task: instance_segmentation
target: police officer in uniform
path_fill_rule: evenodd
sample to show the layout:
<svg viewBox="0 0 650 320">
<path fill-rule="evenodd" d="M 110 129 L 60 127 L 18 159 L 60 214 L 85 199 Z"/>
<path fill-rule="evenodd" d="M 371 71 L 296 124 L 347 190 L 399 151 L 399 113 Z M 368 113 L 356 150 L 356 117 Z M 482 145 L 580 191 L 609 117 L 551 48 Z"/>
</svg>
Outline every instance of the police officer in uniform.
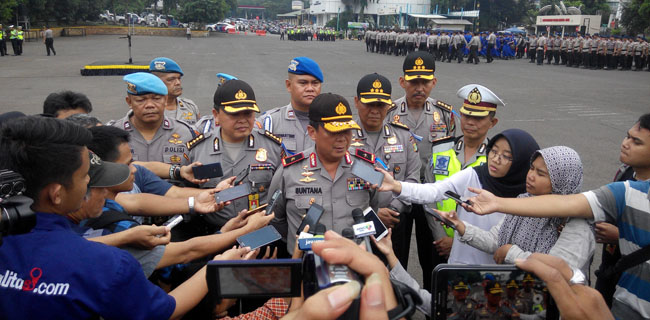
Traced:
<svg viewBox="0 0 650 320">
<path fill-rule="evenodd" d="M 380 166 L 393 173 L 396 179 L 401 181 L 418 182 L 421 165 L 417 151 L 417 147 L 406 125 L 386 118 L 387 113 L 392 104 L 391 97 L 392 87 L 390 81 L 384 76 L 375 73 L 364 76 L 358 83 L 355 104 L 358 111 L 358 117 L 354 120 L 360 125 L 361 129 L 353 131 L 350 153 L 354 155 L 358 152 L 368 152 L 374 154 L 376 158 L 375 162 Z M 394 198 L 390 192 L 379 192 L 377 196 L 378 216 L 386 226 L 393 229 L 394 233 L 401 234 L 405 233 L 401 228 L 406 224 L 399 224 L 400 216 L 407 216 L 411 210 L 410 203 L 405 203 Z M 393 241 L 394 250 L 402 250 L 397 242 Z"/>
<path fill-rule="evenodd" d="M 403 65 L 404 75 L 399 79 L 401 87 L 405 89 L 405 96 L 394 101 L 396 107 L 388 113 L 387 120 L 402 123 L 411 128 L 413 141 L 416 143 L 422 166 L 421 168 L 425 168 L 433 145 L 445 138 L 455 134 L 455 122 L 450 105 L 429 97 L 431 90 L 435 87 L 437 80 L 434 75 L 435 69 L 435 61 L 432 55 L 424 51 L 420 51 L 409 54 L 405 59 Z M 415 218 L 418 254 L 425 278 L 424 283 L 424 288 L 429 289 L 431 281 L 427 281 L 432 269 L 433 237 L 424 217 L 425 215 L 421 205 L 413 205 L 410 215 L 400 215 L 400 224 L 405 224 L 396 228 L 392 238 L 396 254 L 403 266 L 407 267 L 412 225 Z M 420 169 L 420 182 L 424 177 L 424 169 Z M 399 230 L 405 230 L 401 234 Z"/>
<path fill-rule="evenodd" d="M 479 309 L 476 309 L 468 319 L 478 320 L 479 319 L 497 320 L 508 319 L 519 319 L 519 313 L 515 310 L 508 306 L 501 304 L 503 290 L 501 284 L 496 281 L 489 281 L 486 286 L 484 291 L 487 303 Z"/>
<path fill-rule="evenodd" d="M 255 122 L 255 114 L 260 112 L 256 102 L 254 91 L 247 83 L 241 80 L 229 80 L 217 89 L 214 95 L 214 104 L 213 115 L 220 125 L 209 132 L 201 134 L 187 143 L 191 160 L 206 164 L 220 162 L 223 172 L 223 176 L 219 178 L 214 178 L 205 183 L 201 184 L 201 188 L 213 188 L 222 180 L 236 175 L 238 180 L 250 183 L 253 191 L 249 196 L 235 200 L 232 204 L 217 213 L 209 214 L 203 218 L 211 225 L 220 227 L 242 210 L 251 210 L 266 202 L 267 192 L 274 173 L 281 161 L 281 139 L 256 127 Z"/>
<path fill-rule="evenodd" d="M 268 131 L 281 138 L 287 155 L 292 155 L 313 146 L 314 142 L 308 135 L 307 129 L 309 122 L 309 114 L 310 105 L 316 96 L 320 95 L 323 78 L 323 74 L 318 64 L 313 60 L 307 57 L 298 57 L 291 60 L 288 70 L 288 78 L 285 82 L 287 90 L 291 96 L 290 104 L 282 107 L 273 109 L 267 112 L 258 119 L 263 125 L 264 130 Z"/>
<path fill-rule="evenodd" d="M 7 55 L 6 42 L 6 34 L 2 25 L 1 23 L 0 25 L 0 56 L 4 56 Z"/>
<path fill-rule="evenodd" d="M 154 59 L 150 62 L 149 71 L 163 80 L 168 89 L 168 93 L 165 111 L 165 115 L 170 118 L 181 120 L 193 126 L 200 117 L 200 111 L 198 106 L 191 100 L 181 96 L 183 91 L 181 79 L 184 74 L 181 68 L 174 60 L 164 57 L 159 57 Z"/>
<path fill-rule="evenodd" d="M 425 182 L 432 183 L 443 180 L 468 167 L 477 167 L 486 161 L 487 146 L 489 141 L 487 136 L 489 130 L 497 124 L 499 120 L 495 117 L 497 107 L 505 105 L 492 91 L 482 85 L 470 84 L 458 89 L 457 96 L 464 100 L 463 105 L 460 110 L 461 115 L 460 122 L 463 134 L 457 138 L 451 136 L 442 140 L 433 146 L 431 155 L 425 170 Z M 425 215 L 426 219 L 435 239 L 435 244 L 438 250 L 438 256 L 434 256 L 434 265 L 446 262 L 446 259 L 440 257 L 451 245 L 454 235 L 454 229 L 441 226 L 439 222 L 434 220 L 430 215 Z M 449 199 L 436 204 L 436 209 L 447 212 L 456 209 L 456 201 Z"/>
<path fill-rule="evenodd" d="M 309 135 L 315 142 L 315 146 L 294 155 L 283 158 L 282 165 L 274 175 L 269 192 L 271 194 L 280 189 L 283 193 L 276 206 L 275 217 L 272 223 L 287 241 L 287 248 L 290 253 L 295 246 L 295 235 L 303 216 L 312 204 L 318 204 L 325 208 L 319 222 L 325 225 L 328 230 L 333 230 L 339 233 L 344 229 L 352 226 L 354 222 L 351 213 L 354 208 L 367 208 L 375 198 L 375 192 L 366 181 L 353 175 L 351 169 L 353 161 L 373 162 L 371 153 L 352 155 L 348 152 L 352 139 L 352 131 L 361 129 L 353 119 L 351 108 L 345 98 L 336 94 L 326 93 L 320 95 L 313 101 L 309 111 Z"/>
<path fill-rule="evenodd" d="M 522 284 L 523 290 L 519 291 L 517 297 L 524 303 L 530 307 L 527 313 L 532 313 L 533 311 L 534 300 L 532 299 L 537 295 L 541 295 L 541 293 L 534 289 L 535 280 L 531 274 L 527 273 L 522 280 Z"/>
<path fill-rule="evenodd" d="M 447 319 L 452 320 L 461 320 L 465 319 L 472 314 L 477 305 L 476 301 L 473 300 L 467 297 L 469 293 L 469 288 L 467 284 L 462 280 L 458 280 L 453 283 L 452 290 L 452 294 L 454 298 L 450 303 L 448 303 Z"/>
<path fill-rule="evenodd" d="M 510 307 L 519 313 L 523 313 L 525 314 L 530 313 L 531 307 L 530 305 L 520 299 L 517 295 L 519 287 L 518 282 L 514 279 L 512 279 L 506 283 L 506 296 L 504 302 L 504 304 Z"/>
<path fill-rule="evenodd" d="M 134 161 L 149 162 L 161 162 L 172 166 L 166 166 L 171 173 L 175 170 L 174 166 L 186 165 L 190 164 L 186 143 L 195 138 L 196 134 L 190 125 L 182 121 L 166 117 L 164 113 L 167 93 L 167 88 L 161 79 L 150 73 L 139 72 L 123 76 L 127 86 L 127 94 L 126 101 L 131 109 L 124 118 L 107 123 L 130 132 L 130 145 Z M 160 174 L 160 170 L 152 169 L 155 173 L 163 178 L 168 175 Z M 148 168 L 147 163 L 142 164 Z"/>
</svg>

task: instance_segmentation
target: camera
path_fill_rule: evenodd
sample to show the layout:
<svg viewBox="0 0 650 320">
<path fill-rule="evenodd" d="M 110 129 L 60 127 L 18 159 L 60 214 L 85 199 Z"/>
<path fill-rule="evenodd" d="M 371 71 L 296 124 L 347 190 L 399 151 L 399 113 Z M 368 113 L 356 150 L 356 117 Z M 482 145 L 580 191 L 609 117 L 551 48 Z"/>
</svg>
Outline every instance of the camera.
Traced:
<svg viewBox="0 0 650 320">
<path fill-rule="evenodd" d="M 25 191 L 25 180 L 21 175 L 10 170 L 4 169 L 0 171 L 0 245 L 2 245 L 2 236 L 21 234 L 29 232 L 36 225 L 36 216 L 30 207 L 34 200 L 22 195 Z"/>
</svg>

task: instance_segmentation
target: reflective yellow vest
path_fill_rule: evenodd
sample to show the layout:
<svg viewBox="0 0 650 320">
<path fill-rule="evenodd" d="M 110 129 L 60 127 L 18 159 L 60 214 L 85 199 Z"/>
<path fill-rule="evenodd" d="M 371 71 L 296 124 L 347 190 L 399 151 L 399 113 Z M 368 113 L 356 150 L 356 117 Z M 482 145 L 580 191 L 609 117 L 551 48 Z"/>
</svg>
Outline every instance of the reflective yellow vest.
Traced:
<svg viewBox="0 0 650 320">
<path fill-rule="evenodd" d="M 15 30 L 11 30 L 10 33 L 10 39 L 16 39 L 17 37 L 17 30 L 13 29 Z"/>
<path fill-rule="evenodd" d="M 460 161 L 458 160 L 455 149 L 456 144 L 452 141 L 434 146 L 432 150 L 432 155 L 430 163 L 430 168 L 435 177 L 435 181 L 441 181 L 462 170 L 463 169 Z M 445 212 L 456 210 L 457 206 L 456 202 L 452 199 L 448 199 L 437 203 L 438 210 Z M 476 161 L 466 166 L 468 167 L 476 167 L 487 161 L 485 154 L 481 156 L 477 157 Z M 453 229 L 443 226 L 447 235 L 452 238 L 454 234 Z M 483 153 L 486 145 L 481 145 L 476 152 Z"/>
<path fill-rule="evenodd" d="M 23 40 L 23 31 L 18 31 L 17 34 L 17 39 L 19 40 Z"/>
</svg>

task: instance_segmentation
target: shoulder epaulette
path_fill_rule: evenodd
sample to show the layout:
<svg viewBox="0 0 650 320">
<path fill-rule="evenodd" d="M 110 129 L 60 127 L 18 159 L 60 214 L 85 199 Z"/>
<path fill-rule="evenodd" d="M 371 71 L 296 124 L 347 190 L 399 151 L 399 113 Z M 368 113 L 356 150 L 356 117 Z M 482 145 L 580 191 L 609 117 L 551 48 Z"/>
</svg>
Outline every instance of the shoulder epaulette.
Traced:
<svg viewBox="0 0 650 320">
<path fill-rule="evenodd" d="M 374 165 L 375 161 L 375 155 L 362 149 L 357 148 L 355 151 L 355 156 L 358 158 L 368 162 L 373 165 Z"/>
<path fill-rule="evenodd" d="M 283 144 L 282 143 L 282 139 L 271 133 L 270 131 L 266 130 L 264 132 L 264 136 L 265 136 L 273 141 L 279 145 Z"/>
<path fill-rule="evenodd" d="M 287 167 L 293 164 L 301 161 L 305 159 L 305 157 L 303 153 L 301 152 L 291 156 L 283 158 L 282 161 L 283 167 Z"/>
<path fill-rule="evenodd" d="M 393 126 L 407 130 L 411 130 L 410 129 L 406 124 L 396 121 L 394 121 L 389 123 Z"/>
<path fill-rule="evenodd" d="M 388 113 L 392 112 L 392 111 L 397 109 L 397 105 L 393 102 L 390 107 L 388 111 L 387 111 Z"/>
<path fill-rule="evenodd" d="M 186 143 L 187 148 L 190 150 L 194 147 L 200 142 L 206 139 L 206 137 L 204 134 L 200 134 L 194 138 Z"/>
<path fill-rule="evenodd" d="M 453 110 L 453 106 L 442 101 L 438 100 L 437 99 L 436 106 L 437 106 L 450 112 Z"/>
<path fill-rule="evenodd" d="M 108 126 L 114 126 L 114 125 L 116 122 L 116 120 L 112 120 L 108 121 L 105 125 Z"/>
</svg>

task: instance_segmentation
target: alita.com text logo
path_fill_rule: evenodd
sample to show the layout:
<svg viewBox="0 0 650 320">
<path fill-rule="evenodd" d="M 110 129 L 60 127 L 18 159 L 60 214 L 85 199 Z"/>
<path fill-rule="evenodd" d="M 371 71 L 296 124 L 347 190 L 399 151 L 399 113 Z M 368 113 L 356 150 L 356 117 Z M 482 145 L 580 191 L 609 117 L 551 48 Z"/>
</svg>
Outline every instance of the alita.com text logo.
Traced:
<svg viewBox="0 0 650 320">
<path fill-rule="evenodd" d="M 32 292 L 37 294 L 46 295 L 67 295 L 69 288 L 69 283 L 51 283 L 39 282 L 40 279 L 43 273 L 41 269 L 35 266 L 30 272 L 31 279 L 24 280 L 24 279 L 18 277 L 16 272 L 8 270 L 3 274 L 0 274 L 0 287 Z"/>
</svg>

